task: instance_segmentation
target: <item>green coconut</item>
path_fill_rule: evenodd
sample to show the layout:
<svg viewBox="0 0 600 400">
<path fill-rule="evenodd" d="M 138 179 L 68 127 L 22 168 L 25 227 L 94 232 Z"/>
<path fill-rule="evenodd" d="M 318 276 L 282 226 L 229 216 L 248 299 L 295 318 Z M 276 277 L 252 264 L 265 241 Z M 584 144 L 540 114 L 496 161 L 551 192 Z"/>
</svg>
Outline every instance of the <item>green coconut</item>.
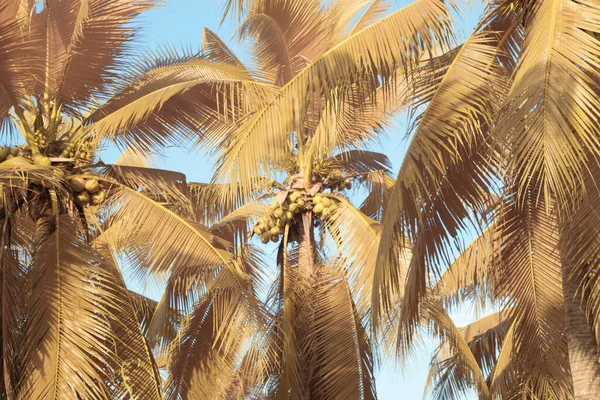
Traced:
<svg viewBox="0 0 600 400">
<path fill-rule="evenodd" d="M 267 244 L 270 240 L 270 235 L 266 234 L 266 235 L 264 234 L 262 235 L 261 236 L 261 241 L 263 244 Z"/>
<path fill-rule="evenodd" d="M 319 203 L 314 206 L 313 211 L 318 214 L 323 212 L 323 211 L 325 208 L 323 204 L 321 203 Z"/>
<path fill-rule="evenodd" d="M 100 186 L 97 180 L 95 179 L 90 179 L 85 182 L 85 190 L 90 193 L 93 194 L 97 193 L 100 189 Z"/>
<path fill-rule="evenodd" d="M 305 201 L 302 199 L 298 199 L 296 202 L 296 203 L 299 207 L 303 207 L 305 205 Z"/>
<path fill-rule="evenodd" d="M 270 238 L 272 242 L 278 242 L 279 238 L 279 235 L 271 235 L 271 238 Z"/>
<path fill-rule="evenodd" d="M 298 213 L 300 210 L 299 206 L 295 203 L 292 203 L 289 208 L 289 211 L 293 213 Z"/>
<path fill-rule="evenodd" d="M 2 146 L 4 147 L 0 147 L 0 160 L 5 160 L 10 153 L 10 149 L 6 147 Z"/>
<path fill-rule="evenodd" d="M 290 197 L 290 201 L 294 202 L 301 197 L 301 192 L 297 191 L 295 191 L 291 193 L 289 197 Z"/>
<path fill-rule="evenodd" d="M 34 154 L 33 160 L 34 164 L 42 166 L 51 166 L 51 162 L 49 158 L 41 154 L 36 154 L 35 156 Z"/>
<path fill-rule="evenodd" d="M 276 226 L 275 226 L 269 230 L 269 233 L 272 235 L 279 235 L 281 232 L 280 228 Z"/>
<path fill-rule="evenodd" d="M 322 202 L 323 198 L 321 195 L 318 194 L 313 197 L 313 202 L 314 204 L 318 204 Z"/>
<path fill-rule="evenodd" d="M 321 204 L 323 204 L 324 207 L 327 208 L 331 205 L 331 200 L 327 197 L 323 197 Z"/>
<path fill-rule="evenodd" d="M 279 208 L 273 211 L 273 215 L 277 218 L 281 218 L 283 214 L 283 210 Z"/>
<path fill-rule="evenodd" d="M 293 217 L 293 212 L 289 211 L 286 211 L 285 215 L 286 215 L 287 220 L 291 220 Z"/>
<path fill-rule="evenodd" d="M 14 147 L 10 149 L 10 154 L 15 157 L 19 155 L 20 151 L 21 150 L 17 147 Z"/>
<path fill-rule="evenodd" d="M 90 197 L 88 193 L 84 191 L 84 192 L 79 193 L 76 197 L 76 202 L 81 205 L 84 206 L 88 205 L 90 201 Z"/>
<path fill-rule="evenodd" d="M 99 205 L 105 202 L 106 193 L 103 191 L 101 191 L 91 196 L 92 202 L 95 205 Z"/>
<path fill-rule="evenodd" d="M 329 208 L 324 208 L 321 214 L 324 218 L 325 217 L 331 213 L 331 209 Z"/>
<path fill-rule="evenodd" d="M 274 200 L 269 206 L 269 207 L 271 210 L 275 210 L 281 207 L 280 206 L 280 205 L 278 201 Z"/>
<path fill-rule="evenodd" d="M 86 182 L 84 178 L 80 177 L 74 177 L 70 179 L 70 185 L 72 190 L 77 193 L 81 192 L 85 190 L 85 184 Z"/>
<path fill-rule="evenodd" d="M 258 235 L 261 235 L 263 233 L 263 229 L 258 225 L 254 227 L 253 232 Z"/>
</svg>

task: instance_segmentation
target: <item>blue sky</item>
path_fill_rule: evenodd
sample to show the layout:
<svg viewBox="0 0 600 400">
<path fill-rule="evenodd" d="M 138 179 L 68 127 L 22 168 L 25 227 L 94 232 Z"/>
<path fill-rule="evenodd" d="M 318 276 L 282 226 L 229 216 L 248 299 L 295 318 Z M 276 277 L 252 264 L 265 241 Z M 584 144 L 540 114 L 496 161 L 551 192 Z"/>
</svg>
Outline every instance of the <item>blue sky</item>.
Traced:
<svg viewBox="0 0 600 400">
<path fill-rule="evenodd" d="M 202 28 L 207 27 L 215 32 L 239 55 L 242 51 L 243 45 L 230 39 L 236 25 L 227 21 L 220 27 L 219 24 L 223 1 L 211 0 L 164 0 L 164 5 L 147 13 L 141 18 L 143 27 L 141 41 L 145 47 L 154 49 L 161 45 L 169 45 L 178 48 L 184 47 L 199 48 L 201 44 Z M 404 367 L 402 371 L 394 367 L 394 362 L 386 362 L 376 376 L 379 398 L 383 400 L 400 399 L 423 399 L 423 390 L 428 370 L 429 357 L 433 348 L 433 343 L 426 343 Z M 180 171 L 186 174 L 189 181 L 206 182 L 211 178 L 211 160 L 200 153 L 184 149 L 171 148 L 167 150 L 164 156 L 158 157 L 155 162 L 156 167 Z M 388 131 L 388 136 L 377 150 L 386 153 L 392 162 L 395 171 L 399 169 L 406 146 L 405 134 L 406 130 L 405 118 L 399 116 L 395 128 Z M 463 18 L 457 18 L 457 25 L 460 37 L 471 32 L 481 8 L 477 4 L 468 8 L 461 6 Z M 152 297 L 156 297 L 159 292 L 156 288 L 142 288 L 140 282 L 130 281 L 132 289 L 145 292 Z M 454 315 L 458 326 L 463 325 L 474 318 L 468 310 Z M 107 152 L 105 161 L 113 161 L 114 152 Z M 403 5 L 397 0 L 395 6 Z"/>
</svg>

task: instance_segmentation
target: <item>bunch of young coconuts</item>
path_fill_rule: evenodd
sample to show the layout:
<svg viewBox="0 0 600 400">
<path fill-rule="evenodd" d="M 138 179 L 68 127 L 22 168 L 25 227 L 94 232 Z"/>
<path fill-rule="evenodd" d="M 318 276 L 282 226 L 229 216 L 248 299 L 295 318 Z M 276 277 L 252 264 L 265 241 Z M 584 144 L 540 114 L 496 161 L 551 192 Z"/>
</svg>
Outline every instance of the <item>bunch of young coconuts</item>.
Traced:
<svg viewBox="0 0 600 400">
<path fill-rule="evenodd" d="M 270 241 L 277 242 L 282 234 L 287 223 L 293 219 L 295 214 L 299 214 L 304 210 L 312 210 L 317 218 L 323 218 L 330 214 L 334 202 L 328 197 L 318 194 L 313 197 L 307 195 L 303 192 L 299 191 L 291 191 L 281 205 L 276 199 L 269 205 L 265 207 L 264 213 L 258 220 L 254 228 L 253 233 L 260 236 L 262 243 L 266 244 Z"/>
<path fill-rule="evenodd" d="M 106 192 L 107 188 L 104 182 L 98 182 L 98 180 L 93 178 L 86 178 L 79 176 L 75 176 L 70 179 L 70 185 L 72 190 L 75 195 L 75 202 L 82 207 L 89 205 L 99 205 L 103 203 L 106 197 Z"/>
<path fill-rule="evenodd" d="M 24 157 L 25 155 L 22 150 L 18 147 L 0 147 L 0 162 L 1 162 L 20 157 Z M 51 162 L 49 158 L 41 154 L 35 154 L 32 158 L 33 163 L 37 165 L 50 166 Z"/>
</svg>

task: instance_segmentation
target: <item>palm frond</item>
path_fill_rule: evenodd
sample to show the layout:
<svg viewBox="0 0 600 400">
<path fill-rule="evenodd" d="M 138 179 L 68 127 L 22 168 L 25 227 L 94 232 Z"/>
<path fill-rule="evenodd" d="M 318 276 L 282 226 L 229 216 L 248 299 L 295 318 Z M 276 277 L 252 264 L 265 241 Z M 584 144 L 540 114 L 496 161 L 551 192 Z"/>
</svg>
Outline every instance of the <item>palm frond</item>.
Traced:
<svg viewBox="0 0 600 400">
<path fill-rule="evenodd" d="M 127 45 L 135 31 L 130 22 L 141 13 L 155 6 L 156 2 L 152 0 L 137 0 L 125 3 L 120 0 L 49 0 L 40 14 L 36 15 L 38 24 L 44 24 L 43 38 L 46 51 L 45 74 L 45 93 L 59 104 L 69 105 L 74 111 L 83 102 L 87 101 L 93 93 L 102 89 L 116 77 L 114 71 L 125 66 L 122 57 L 128 54 L 129 50 Z"/>
<path fill-rule="evenodd" d="M 245 68 L 229 63 L 216 63 L 201 57 L 191 55 L 167 58 L 157 62 L 141 61 L 136 73 L 130 74 L 114 89 L 111 98 L 90 115 L 88 119 L 91 123 L 85 130 L 95 136 L 95 140 L 109 138 L 124 146 L 141 151 L 147 151 L 177 140 L 181 141 L 190 138 L 190 131 L 208 135 L 213 138 L 222 139 L 223 133 L 232 128 L 236 119 L 270 96 L 271 89 L 268 85 L 254 81 Z"/>
<path fill-rule="evenodd" d="M 25 337 L 25 353 L 29 355 L 19 395 L 23 399 L 60 398 L 66 396 L 103 399 L 108 397 L 109 389 L 106 385 L 110 372 L 105 367 L 112 365 L 113 355 L 110 341 L 116 339 L 110 328 L 108 321 L 101 316 L 110 315 L 110 309 L 115 306 L 114 296 L 110 289 L 110 278 L 100 266 L 98 255 L 82 241 L 76 224 L 67 217 L 56 217 L 55 232 L 50 235 L 37 250 L 34 257 L 31 283 L 29 289 L 31 294 L 26 311 L 31 315 Z"/>
<path fill-rule="evenodd" d="M 500 262 L 500 247 L 501 243 L 497 225 L 493 224 L 480 234 L 454 261 L 442 275 L 433 288 L 433 292 L 440 296 L 444 305 L 448 308 L 468 300 L 473 300 L 483 308 L 487 305 L 489 299 L 494 298 L 495 292 L 494 288 L 495 280 L 494 272 L 497 267 L 495 265 Z"/>
<path fill-rule="evenodd" d="M 496 133 L 499 139 L 508 146 L 510 153 L 508 168 L 515 171 L 519 194 L 526 202 L 529 190 L 539 190 L 541 196 L 549 202 L 556 195 L 560 212 L 563 206 L 572 205 L 584 191 L 584 167 L 580 160 L 597 159 L 599 150 L 597 116 L 600 112 L 600 103 L 598 99 L 600 69 L 594 61 L 600 54 L 599 40 L 588 28 L 600 15 L 598 10 L 572 0 L 561 1 L 543 1 L 532 6 L 526 22 L 524 42 L 513 80 L 497 123 Z M 550 203 L 544 205 L 550 210 Z"/>
<path fill-rule="evenodd" d="M 330 196 L 336 204 L 331 213 L 327 218 L 325 224 L 337 247 L 338 252 L 337 256 L 347 269 L 347 277 L 358 312 L 362 314 L 366 313 L 370 307 L 372 280 L 374 275 L 380 231 L 381 227 L 378 223 L 356 209 L 345 199 L 339 196 Z"/>
<path fill-rule="evenodd" d="M 407 323 L 406 328 L 410 330 L 411 320 L 418 308 L 419 299 L 426 294 L 427 261 L 434 265 L 440 258 L 444 259 L 444 246 L 464 225 L 464 221 L 470 214 L 470 205 L 476 207 L 490 197 L 491 178 L 494 158 L 488 135 L 492 117 L 498 107 L 496 90 L 504 85 L 503 76 L 497 57 L 501 50 L 496 32 L 485 30 L 473 34 L 460 48 L 445 55 L 435 61 L 429 73 L 421 75 L 416 95 L 428 106 L 421 115 L 399 172 L 395 188 L 385 213 L 373 293 L 374 318 L 392 304 L 391 299 L 403 290 L 397 251 L 409 237 L 413 244 L 413 255 L 406 287 L 411 291 L 404 295 L 403 307 L 408 314 L 403 318 Z"/>
<path fill-rule="evenodd" d="M 315 337 L 313 350 L 316 361 L 316 366 L 311 389 L 311 395 L 319 398 L 348 398 L 375 399 L 374 374 L 374 361 L 370 345 L 369 335 L 364 326 L 365 321 L 360 312 L 355 306 L 350 288 L 342 264 L 330 267 L 324 265 L 319 268 L 319 275 L 316 282 L 315 323 L 315 328 L 311 333 Z"/>
<path fill-rule="evenodd" d="M 387 12 L 390 7 L 389 1 L 385 0 L 372 0 L 371 3 L 362 15 L 360 19 L 353 28 L 352 32 L 356 32 L 361 30 L 365 28 L 382 16 Z"/>
<path fill-rule="evenodd" d="M 432 325 L 432 332 L 445 343 L 437 350 L 438 357 L 442 355 L 442 361 L 433 364 L 429 377 L 436 381 L 433 393 L 433 397 L 437 399 L 455 399 L 469 392 L 472 388 L 477 390 L 480 398 L 489 398 L 489 392 L 488 385 L 482 370 L 470 348 L 467 340 L 461 331 L 456 326 L 438 301 L 433 298 L 428 298 L 426 306 L 425 317 Z M 452 356 L 446 359 L 442 354 L 447 350 L 444 345 L 449 347 Z"/>
<path fill-rule="evenodd" d="M 256 332 L 257 326 L 256 301 L 252 299 L 254 295 L 248 282 L 243 286 L 239 285 L 239 280 L 227 269 L 223 269 L 209 285 L 206 294 L 199 299 L 190 315 L 183 322 L 178 336 L 173 342 L 170 349 L 169 376 L 167 383 L 167 399 L 185 398 L 190 394 L 207 398 L 219 398 L 225 395 L 228 388 L 236 360 L 240 355 L 244 342 Z"/>
<path fill-rule="evenodd" d="M 102 255 L 112 289 L 112 295 L 114 299 L 114 307 L 110 309 L 111 314 L 108 318 L 113 336 L 111 348 L 115 355 L 115 380 L 118 385 L 118 394 L 123 397 L 151 399 L 158 400 L 162 399 L 161 380 L 153 355 L 144 336 L 143 327 L 145 310 L 140 307 L 142 303 L 137 294 L 137 299 L 128 291 L 118 266 L 110 248 L 106 244 L 96 243 L 96 249 Z M 149 303 L 145 302 L 146 308 Z"/>
<path fill-rule="evenodd" d="M 125 239 L 133 257 L 140 257 L 144 262 L 144 267 L 149 271 L 156 272 L 175 271 L 191 266 L 201 265 L 208 269 L 226 266 L 232 268 L 237 273 L 241 273 L 232 261 L 232 254 L 226 250 L 227 244 L 221 239 L 208 232 L 204 226 L 188 221 L 139 192 L 114 182 L 117 186 L 112 200 L 118 208 L 115 214 L 113 223 L 117 224 L 121 222 L 119 234 L 121 238 Z"/>
<path fill-rule="evenodd" d="M 531 197 L 525 202 L 519 199 L 516 190 L 502 211 L 501 234 L 502 239 L 501 252 L 503 261 L 498 268 L 498 295 L 512 306 L 509 316 L 514 322 L 514 340 L 515 352 L 512 357 L 528 374 L 531 391 L 535 396 L 545 398 L 559 398 L 569 395 L 572 389 L 568 378 L 570 373 L 567 352 L 567 343 L 564 333 L 565 325 L 563 301 L 562 274 L 556 214 L 544 212 L 545 208 L 537 206 L 544 199 L 537 199 L 535 191 L 531 191 Z"/>
<path fill-rule="evenodd" d="M 220 159 L 215 180 L 236 183 L 244 193 L 250 191 L 252 178 L 269 172 L 272 166 L 271 160 L 281 159 L 293 132 L 300 136 L 304 134 L 304 120 L 301 116 L 306 113 L 306 99 L 319 99 L 334 96 L 337 89 L 349 88 L 359 75 L 369 81 L 371 85 L 364 85 L 369 92 L 376 87 L 375 83 L 392 76 L 400 65 L 408 71 L 420 56 L 423 48 L 435 42 L 448 43 L 450 25 L 448 11 L 443 3 L 430 0 L 419 0 L 380 20 L 340 42 L 316 58 L 283 86 L 277 95 L 242 123 L 219 148 Z"/>
</svg>

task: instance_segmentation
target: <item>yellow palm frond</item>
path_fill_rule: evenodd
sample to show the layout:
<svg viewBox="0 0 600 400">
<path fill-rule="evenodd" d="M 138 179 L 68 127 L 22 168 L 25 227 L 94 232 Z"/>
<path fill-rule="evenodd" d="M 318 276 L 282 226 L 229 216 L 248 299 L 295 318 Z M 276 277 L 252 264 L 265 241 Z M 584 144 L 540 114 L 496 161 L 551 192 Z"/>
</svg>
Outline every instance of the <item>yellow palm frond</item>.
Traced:
<svg viewBox="0 0 600 400">
<path fill-rule="evenodd" d="M 153 355 L 144 336 L 143 329 L 144 318 L 141 300 L 134 301 L 134 297 L 128 291 L 118 266 L 110 248 L 106 244 L 96 243 L 96 249 L 102 255 L 110 283 L 113 288 L 114 306 L 110 308 L 111 313 L 109 319 L 111 331 L 114 336 L 112 340 L 111 349 L 115 355 L 115 379 L 118 383 L 118 394 L 124 397 L 128 396 L 154 400 L 162 400 L 161 379 Z"/>
<path fill-rule="evenodd" d="M 111 76 L 111 69 L 124 67 L 122 57 L 126 54 L 127 48 L 126 44 L 134 31 L 130 23 L 139 14 L 155 6 L 156 2 L 152 0 L 137 0 L 125 3 L 121 0 L 50 0 L 41 12 L 35 16 L 38 25 L 43 25 L 43 46 L 46 50 L 44 93 L 59 104 L 66 104 L 75 109 L 82 102 L 88 100 L 89 96 L 106 85 Z"/>
<path fill-rule="evenodd" d="M 105 369 L 112 364 L 111 340 L 115 339 L 107 320 L 101 316 L 110 315 L 110 310 L 115 304 L 114 295 L 111 291 L 110 279 L 100 266 L 98 255 L 80 239 L 76 223 L 67 217 L 56 217 L 55 232 L 50 235 L 36 251 L 32 267 L 32 275 L 29 288 L 31 295 L 28 302 L 30 317 L 24 343 L 25 352 L 29 355 L 19 397 L 24 399 L 59 398 L 66 396 L 99 399 L 107 398 L 110 388 L 105 384 L 111 371 Z"/>
<path fill-rule="evenodd" d="M 442 275 L 433 288 L 433 292 L 440 296 L 444 305 L 448 308 L 468 300 L 473 300 L 482 308 L 486 306 L 489 299 L 494 297 L 495 293 L 494 287 L 495 283 L 494 271 L 501 258 L 500 248 L 501 244 L 497 225 L 493 224 L 488 227 L 465 249 L 460 254 Z"/>
<path fill-rule="evenodd" d="M 473 34 L 460 48 L 435 60 L 429 72 L 421 75 L 416 94 L 422 103 L 428 103 L 427 108 L 417 119 L 418 123 L 400 169 L 392 197 L 388 204 L 384 218 L 373 294 L 374 314 L 375 320 L 380 310 L 390 307 L 393 292 L 399 293 L 404 282 L 397 278 L 404 273 L 399 269 L 397 252 L 408 238 L 413 242 L 413 256 L 406 286 L 410 292 L 404 295 L 403 308 L 408 313 L 403 319 L 410 331 L 410 316 L 417 312 L 419 300 L 426 292 L 427 261 L 444 255 L 444 244 L 462 227 L 470 212 L 470 206 L 477 206 L 489 197 L 494 153 L 490 147 L 489 128 L 497 105 L 497 89 L 503 87 L 503 74 L 496 58 L 501 50 L 496 32 L 485 30 Z"/>
<path fill-rule="evenodd" d="M 455 399 L 468 392 L 470 388 L 475 388 L 481 399 L 489 399 L 489 388 L 482 370 L 470 347 L 467 339 L 464 334 L 454 323 L 438 301 L 433 298 L 429 298 L 424 305 L 426 319 L 432 326 L 432 332 L 441 339 L 443 344 L 438 350 L 438 358 L 441 354 L 442 362 L 434 363 L 430 372 L 429 381 L 436 381 L 433 394 L 435 399 Z M 445 358 L 442 354 L 449 350 L 452 358 Z"/>
<path fill-rule="evenodd" d="M 372 0 L 370 4 L 366 9 L 359 20 L 353 28 L 351 32 L 359 31 L 363 29 L 375 21 L 379 18 L 383 17 L 390 7 L 389 1 L 385 0 Z"/>
<path fill-rule="evenodd" d="M 253 58 L 259 69 L 261 78 L 278 86 L 284 85 L 313 59 L 325 50 L 332 39 L 331 34 L 331 26 L 319 0 L 283 0 L 279 1 L 257 1 L 237 31 L 238 38 L 252 41 Z"/>
<path fill-rule="evenodd" d="M 274 98 L 244 121 L 219 148 L 220 159 L 215 178 L 219 182 L 232 182 L 240 186 L 243 192 L 250 192 L 252 178 L 269 172 L 273 166 L 271 161 L 283 158 L 290 136 L 295 132 L 301 139 L 304 134 L 304 116 L 306 112 L 306 99 L 319 99 L 323 96 L 327 98 L 333 96 L 336 88 L 350 87 L 352 82 L 359 76 L 366 77 L 365 81 L 373 82 L 391 77 L 400 65 L 409 69 L 420 56 L 424 47 L 434 42 L 448 43 L 450 18 L 445 4 L 430 0 L 419 0 L 374 23 L 337 44 L 316 58 L 289 81 Z M 375 85 L 365 85 L 366 90 L 371 91 Z"/>
<path fill-rule="evenodd" d="M 256 332 L 257 326 L 254 294 L 248 282 L 241 286 L 238 279 L 227 269 L 223 269 L 208 286 L 206 293 L 198 300 L 189 316 L 183 320 L 179 333 L 170 346 L 169 377 L 167 383 L 167 399 L 184 398 L 191 394 L 205 398 L 219 398 L 224 396 L 229 386 L 235 363 L 243 349 L 244 342 Z"/>
<path fill-rule="evenodd" d="M 355 208 L 345 199 L 339 196 L 329 196 L 335 203 L 332 212 L 326 219 L 326 226 L 337 247 L 339 263 L 344 264 L 347 271 L 346 278 L 349 282 L 353 298 L 356 303 L 357 310 L 361 314 L 367 313 L 370 307 L 372 281 L 374 274 L 380 232 L 381 228 L 378 222 L 374 221 Z"/>
<path fill-rule="evenodd" d="M 146 151 L 160 145 L 165 145 L 168 138 L 182 140 L 190 137 L 189 131 L 208 131 L 207 136 L 222 140 L 222 133 L 232 128 L 237 118 L 265 100 L 270 94 L 271 90 L 269 86 L 255 81 L 244 68 L 228 63 L 220 63 L 209 61 L 202 57 L 180 57 L 172 60 L 168 59 L 155 64 L 149 62 L 143 63 L 138 67 L 139 71 L 126 78 L 114 91 L 110 100 L 103 104 L 89 116 L 90 125 L 85 128 L 85 132 L 91 132 L 97 139 L 110 138 L 127 147 L 141 151 Z"/>
<path fill-rule="evenodd" d="M 207 58 L 214 62 L 221 63 L 230 63 L 242 68 L 245 68 L 242 62 L 238 58 L 225 44 L 213 31 L 205 27 L 203 31 L 202 54 Z"/>
<path fill-rule="evenodd" d="M 213 268 L 227 266 L 233 268 L 237 274 L 241 272 L 231 263 L 233 255 L 225 249 L 228 245 L 200 225 L 186 220 L 173 211 L 169 210 L 138 191 L 117 184 L 114 195 L 113 200 L 119 207 L 114 217 L 114 223 L 124 222 L 120 225 L 120 237 L 125 239 L 128 247 L 132 252 L 131 257 L 139 257 L 144 260 L 144 264 L 148 271 L 157 272 L 164 272 L 192 265 L 201 265 L 207 268 Z M 152 244 L 151 248 L 146 244 Z"/>
<path fill-rule="evenodd" d="M 570 373 L 567 352 L 567 342 L 564 334 L 565 324 L 561 261 L 559 251 L 558 225 L 555 214 L 544 212 L 545 208 L 537 206 L 544 199 L 537 199 L 535 191 L 531 191 L 531 196 L 523 203 L 515 193 L 504 205 L 501 218 L 500 233 L 502 238 L 501 251 L 503 261 L 496 272 L 498 276 L 498 297 L 507 299 L 512 306 L 509 316 L 514 322 L 514 340 L 515 352 L 511 358 L 528 372 L 530 390 L 535 396 L 543 398 L 559 398 L 569 395 L 572 389 L 568 378 Z"/>
<path fill-rule="evenodd" d="M 353 297 L 342 264 L 330 267 L 323 265 L 319 270 L 316 282 L 315 323 L 315 329 L 310 333 L 315 336 L 314 345 L 315 369 L 311 391 L 311 395 L 320 398 L 349 398 L 376 399 L 374 384 L 374 361 L 370 346 L 369 335 L 364 326 L 365 320 L 354 304 Z"/>
<path fill-rule="evenodd" d="M 346 150 L 358 147 L 363 147 L 379 140 L 380 135 L 384 128 L 393 126 L 390 120 L 395 113 L 407 106 L 410 99 L 406 69 L 401 65 L 390 78 L 382 83 L 376 82 L 372 93 L 365 93 L 365 88 L 361 87 L 362 81 L 340 93 L 333 94 L 326 102 L 321 111 L 314 135 L 310 139 L 310 153 L 315 157 L 327 155 L 335 149 Z"/>
<path fill-rule="evenodd" d="M 223 184 L 216 184 L 190 183 L 189 186 L 190 199 L 195 211 L 197 219 L 207 225 L 212 225 L 219 222 L 223 218 L 248 203 L 274 194 L 274 189 L 286 189 L 282 185 L 271 179 L 264 177 L 258 177 L 253 180 L 253 190 L 249 193 L 244 194 L 234 185 L 225 183 Z"/>
<path fill-rule="evenodd" d="M 499 140 L 505 144 L 510 152 L 508 168 L 515 170 L 519 194 L 526 202 L 528 190 L 538 190 L 547 202 L 556 196 L 560 212 L 563 206 L 572 205 L 579 195 L 584 192 L 584 165 L 580 162 L 588 157 L 597 158 L 600 148 L 597 116 L 600 112 L 600 103 L 598 99 L 600 69 L 594 61 L 600 54 L 600 40 L 588 30 L 591 22 L 600 17 L 599 10 L 570 0 L 558 1 L 549 0 L 536 3 L 524 24 L 524 41 L 512 85 L 504 103 L 495 132 Z M 550 210 L 550 203 L 544 205 Z"/>
</svg>

